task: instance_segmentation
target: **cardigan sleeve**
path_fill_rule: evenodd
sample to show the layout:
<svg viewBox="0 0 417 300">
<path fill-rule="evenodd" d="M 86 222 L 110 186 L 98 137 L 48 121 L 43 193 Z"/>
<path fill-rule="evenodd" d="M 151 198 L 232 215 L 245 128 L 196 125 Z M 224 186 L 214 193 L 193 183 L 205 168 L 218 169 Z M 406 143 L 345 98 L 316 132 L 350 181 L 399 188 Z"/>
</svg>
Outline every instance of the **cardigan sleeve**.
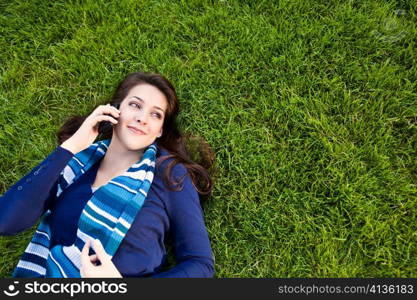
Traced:
<svg viewBox="0 0 417 300">
<path fill-rule="evenodd" d="M 0 197 L 0 235 L 13 235 L 23 231 L 33 226 L 39 218 L 46 210 L 50 203 L 55 199 L 58 179 L 61 172 L 74 154 L 59 145 L 50 155 L 15 184 Z"/>
<path fill-rule="evenodd" d="M 166 204 L 170 221 L 170 227 L 173 240 L 176 261 L 176 265 L 167 271 L 155 274 L 150 277 L 159 278 L 206 277 L 213 277 L 214 273 L 214 260 L 208 234 L 205 226 L 203 212 L 200 205 L 198 193 L 192 183 L 190 176 L 187 174 L 184 179 L 182 191 L 168 191 L 169 197 Z M 184 166 L 180 164 L 173 167 L 173 172 L 174 178 L 185 174 L 186 170 Z"/>
</svg>

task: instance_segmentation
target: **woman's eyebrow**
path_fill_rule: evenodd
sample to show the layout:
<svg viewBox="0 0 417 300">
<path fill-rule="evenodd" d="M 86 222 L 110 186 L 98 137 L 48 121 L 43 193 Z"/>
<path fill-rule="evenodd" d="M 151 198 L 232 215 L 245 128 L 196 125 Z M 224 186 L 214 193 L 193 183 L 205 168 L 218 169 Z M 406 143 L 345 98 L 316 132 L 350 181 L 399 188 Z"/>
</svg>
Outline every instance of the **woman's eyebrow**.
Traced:
<svg viewBox="0 0 417 300">
<path fill-rule="evenodd" d="M 132 98 L 135 98 L 139 100 L 140 101 L 145 103 L 145 101 L 139 97 L 135 96 L 132 96 Z M 161 108 L 157 106 L 155 106 L 153 107 L 159 110 L 160 110 L 165 113 L 165 111 Z"/>
</svg>

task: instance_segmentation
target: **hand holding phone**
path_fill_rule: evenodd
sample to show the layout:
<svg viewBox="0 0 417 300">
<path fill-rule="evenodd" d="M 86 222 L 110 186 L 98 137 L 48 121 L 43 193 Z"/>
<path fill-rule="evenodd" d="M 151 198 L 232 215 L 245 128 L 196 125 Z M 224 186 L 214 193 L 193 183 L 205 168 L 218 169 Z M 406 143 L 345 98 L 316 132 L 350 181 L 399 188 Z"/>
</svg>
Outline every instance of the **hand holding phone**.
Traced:
<svg viewBox="0 0 417 300">
<path fill-rule="evenodd" d="M 101 121 L 98 128 L 98 133 L 101 134 L 106 133 L 104 132 L 110 131 L 113 125 L 114 124 L 109 121 Z M 115 105 L 112 104 L 110 105 L 118 109 L 119 109 L 120 105 L 121 104 L 117 104 Z M 105 113 L 104 115 L 108 115 L 112 117 L 117 120 L 118 120 L 118 117 L 116 117 L 110 114 Z"/>
<path fill-rule="evenodd" d="M 120 112 L 118 109 L 119 105 L 113 105 L 113 108 L 109 105 L 100 105 L 87 117 L 76 132 L 68 139 L 61 144 L 61 148 L 62 147 L 70 151 L 75 154 L 83 150 L 92 144 L 100 133 L 107 132 L 111 130 L 113 125 L 118 123 L 118 119 Z"/>
</svg>

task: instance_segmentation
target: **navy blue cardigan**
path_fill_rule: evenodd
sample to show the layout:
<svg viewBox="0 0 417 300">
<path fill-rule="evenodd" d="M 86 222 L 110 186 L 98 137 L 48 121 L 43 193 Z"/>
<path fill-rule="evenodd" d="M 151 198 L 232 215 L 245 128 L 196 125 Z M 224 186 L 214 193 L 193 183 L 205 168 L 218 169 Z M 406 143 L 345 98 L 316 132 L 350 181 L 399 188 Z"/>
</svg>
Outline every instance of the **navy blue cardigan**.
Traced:
<svg viewBox="0 0 417 300">
<path fill-rule="evenodd" d="M 192 184 L 189 174 L 185 176 L 182 191 L 172 191 L 166 188 L 163 181 L 163 172 L 169 159 L 156 168 L 155 175 L 146 200 L 112 259 L 113 262 L 123 277 L 214 277 L 214 260 L 197 191 Z M 94 181 L 99 166 L 99 162 L 91 168 L 74 183 L 67 188 L 60 196 L 56 198 L 57 182 L 60 173 L 74 154 L 59 145 L 47 158 L 9 189 L 0 199 L 0 235 L 14 235 L 35 225 L 39 218 L 47 209 L 51 209 L 53 216 L 51 222 L 52 244 L 71 245 L 75 239 L 78 220 L 85 205 L 92 195 L 91 185 Z M 168 270 L 161 272 L 166 259 L 166 253 L 165 244 L 167 236 L 171 237 L 175 253 L 176 265 Z M 182 164 L 177 164 L 172 170 L 172 175 L 174 179 L 184 175 L 188 172 Z M 158 149 L 157 157 L 170 154 L 162 149 Z"/>
</svg>

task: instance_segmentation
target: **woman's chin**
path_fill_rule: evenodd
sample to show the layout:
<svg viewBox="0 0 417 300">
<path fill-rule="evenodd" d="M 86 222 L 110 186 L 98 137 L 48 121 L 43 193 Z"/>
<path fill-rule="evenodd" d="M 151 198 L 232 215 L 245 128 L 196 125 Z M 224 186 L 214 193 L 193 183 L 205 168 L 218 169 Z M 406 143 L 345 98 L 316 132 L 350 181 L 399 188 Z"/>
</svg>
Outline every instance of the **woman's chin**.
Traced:
<svg viewBox="0 0 417 300">
<path fill-rule="evenodd" d="M 139 136 L 139 138 L 136 138 L 136 142 L 132 142 L 132 136 L 130 135 L 123 135 L 121 136 L 114 132 L 114 136 L 118 142 L 124 146 L 127 150 L 132 151 L 137 151 L 142 150 L 146 148 L 154 142 L 154 140 L 150 140 L 143 137 L 144 136 Z"/>
<path fill-rule="evenodd" d="M 126 142 L 125 144 L 126 148 L 130 151 L 137 151 L 142 150 L 148 147 L 153 142 L 148 142 L 136 143 Z"/>
</svg>

